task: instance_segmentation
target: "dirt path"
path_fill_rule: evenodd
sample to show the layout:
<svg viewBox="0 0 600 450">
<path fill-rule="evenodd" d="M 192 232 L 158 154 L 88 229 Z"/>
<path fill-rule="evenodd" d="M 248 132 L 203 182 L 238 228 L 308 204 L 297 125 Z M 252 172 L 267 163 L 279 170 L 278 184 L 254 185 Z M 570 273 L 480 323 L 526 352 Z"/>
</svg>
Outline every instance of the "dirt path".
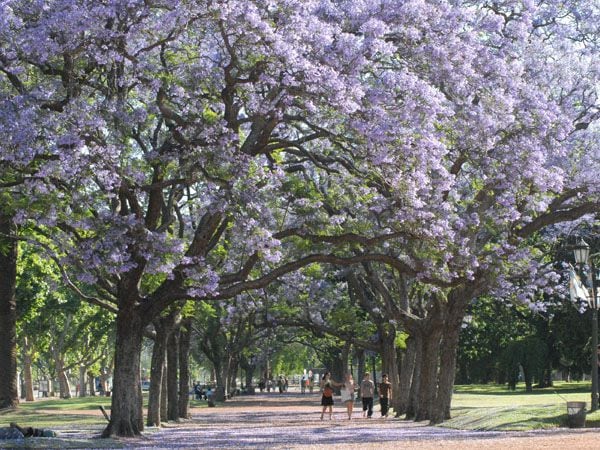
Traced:
<svg viewBox="0 0 600 450">
<path fill-rule="evenodd" d="M 272 393 L 237 398 L 215 408 L 192 409 L 192 420 L 181 424 L 172 424 L 160 429 L 147 429 L 144 438 L 133 441 L 121 441 L 126 447 L 163 448 L 209 448 L 330 449 L 362 449 L 366 448 L 389 449 L 403 448 L 436 449 L 442 448 L 455 449 L 564 449 L 600 448 L 600 435 L 596 430 L 590 429 L 577 430 L 559 429 L 548 431 L 516 432 L 480 432 L 456 430 L 428 426 L 424 423 L 419 423 L 389 418 L 378 418 L 376 412 L 372 419 L 363 418 L 358 403 L 352 420 L 348 420 L 344 409 L 336 398 L 333 420 L 320 420 L 319 396 L 315 394 L 303 396 L 297 393 L 278 394 Z"/>
<path fill-rule="evenodd" d="M 215 449 L 219 448 L 242 449 L 382 449 L 483 449 L 489 450 L 502 449 L 587 449 L 600 448 L 600 434 L 594 429 L 571 430 L 567 429 L 526 432 L 481 432 L 453 430 L 397 419 L 377 417 L 377 412 L 372 419 L 363 418 L 357 403 L 352 421 L 348 419 L 337 397 L 332 420 L 320 420 L 319 396 L 315 394 L 302 396 L 298 393 L 278 394 L 273 393 L 240 397 L 213 408 L 191 409 L 192 419 L 187 422 L 167 425 L 163 428 L 149 428 L 142 439 L 118 441 L 125 448 L 198 448 Z M 87 448 L 105 447 L 102 440 L 88 439 L 102 430 L 89 428 L 85 430 L 59 430 L 61 437 L 77 440 Z"/>
</svg>

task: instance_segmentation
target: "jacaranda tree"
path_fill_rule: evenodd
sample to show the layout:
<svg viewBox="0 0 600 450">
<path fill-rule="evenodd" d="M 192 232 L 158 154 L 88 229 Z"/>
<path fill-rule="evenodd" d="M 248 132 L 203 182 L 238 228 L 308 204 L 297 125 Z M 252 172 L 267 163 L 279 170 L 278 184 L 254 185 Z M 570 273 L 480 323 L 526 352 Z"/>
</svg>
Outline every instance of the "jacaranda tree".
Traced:
<svg viewBox="0 0 600 450">
<path fill-rule="evenodd" d="M 548 226 L 595 214 L 598 210 L 597 156 L 598 74 L 594 58 L 597 53 L 598 6 L 588 2 L 542 2 L 500 2 L 382 2 L 368 12 L 340 2 L 330 16 L 351 26 L 370 13 L 370 29 L 354 30 L 367 40 L 373 34 L 387 37 L 369 76 L 363 76 L 365 96 L 339 132 L 354 151 L 355 172 L 317 174 L 313 179 L 331 226 L 297 232 L 309 242 L 321 245 L 355 244 L 354 252 L 383 253 L 373 285 L 380 294 L 390 320 L 400 323 L 417 342 L 414 417 L 438 422 L 449 416 L 458 335 L 467 304 L 482 294 L 509 295 L 535 307 L 537 293 L 550 290 L 560 277 L 544 270 L 537 260 L 538 253 L 529 239 Z M 382 274 L 385 264 L 401 275 L 403 279 Z"/>
<path fill-rule="evenodd" d="M 89 301 L 116 314 L 116 348 L 111 420 L 103 435 L 136 436 L 143 428 L 139 379 L 139 358 L 143 327 L 171 303 L 186 299 L 231 295 L 272 279 L 275 275 L 228 290 L 230 285 L 245 281 L 259 262 L 279 259 L 276 215 L 263 206 L 278 195 L 285 169 L 292 169 L 284 155 L 288 150 L 300 164 L 328 164 L 327 148 L 309 145 L 329 137 L 345 113 L 355 112 L 364 93 L 359 74 L 377 46 L 329 19 L 331 7 L 315 2 L 170 2 L 118 1 L 109 3 L 58 1 L 35 4 L 15 0 L 2 4 L 2 126 L 8 137 L 2 148 L 2 159 L 23 167 L 35 158 L 43 161 L 21 189 L 31 201 L 51 191 L 57 199 L 41 211 L 22 207 L 16 222 L 30 221 L 52 230 L 48 253 L 64 270 L 65 281 Z M 96 287 L 94 296 L 80 289 L 81 282 Z"/>
</svg>

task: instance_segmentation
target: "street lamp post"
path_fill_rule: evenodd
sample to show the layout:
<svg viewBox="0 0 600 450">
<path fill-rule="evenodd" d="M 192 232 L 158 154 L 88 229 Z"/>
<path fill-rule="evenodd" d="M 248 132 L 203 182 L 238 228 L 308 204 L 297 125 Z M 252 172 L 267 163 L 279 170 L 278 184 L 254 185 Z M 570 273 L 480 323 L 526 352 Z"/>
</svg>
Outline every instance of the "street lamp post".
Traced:
<svg viewBox="0 0 600 450">
<path fill-rule="evenodd" d="M 588 263 L 589 267 L 588 276 L 591 288 L 591 296 L 589 303 L 592 310 L 592 354 L 591 363 L 592 367 L 591 372 L 592 383 L 591 402 L 591 411 L 596 411 L 598 408 L 598 350 L 598 307 L 597 302 L 595 281 L 596 277 L 595 272 L 595 268 L 593 262 L 589 254 L 590 250 L 589 246 L 582 238 L 574 248 L 575 261 L 579 268 L 581 273 L 584 265 Z"/>
</svg>

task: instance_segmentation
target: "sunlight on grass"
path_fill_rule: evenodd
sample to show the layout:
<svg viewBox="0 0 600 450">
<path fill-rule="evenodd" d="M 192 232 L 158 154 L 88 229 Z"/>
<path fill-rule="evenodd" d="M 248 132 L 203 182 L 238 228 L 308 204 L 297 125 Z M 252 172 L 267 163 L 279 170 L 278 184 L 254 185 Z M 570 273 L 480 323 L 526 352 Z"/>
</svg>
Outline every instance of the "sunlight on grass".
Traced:
<svg viewBox="0 0 600 450">
<path fill-rule="evenodd" d="M 472 385 L 456 386 L 452 404 L 452 419 L 445 422 L 440 426 L 451 428 L 475 430 L 515 430 L 515 431 L 564 427 L 567 421 L 566 401 L 586 401 L 589 409 L 590 401 L 590 384 L 583 382 L 556 382 L 552 388 L 536 389 L 531 393 L 527 393 L 522 385 L 515 391 L 508 390 L 505 386 L 491 385 Z M 597 426 L 600 422 L 600 412 L 595 412 L 587 416 L 587 426 Z"/>
<path fill-rule="evenodd" d="M 77 428 L 81 426 L 95 426 L 102 427 L 106 425 L 106 421 L 99 410 L 99 406 L 103 406 L 110 415 L 111 397 L 98 397 L 59 399 L 54 398 L 37 400 L 33 402 L 21 402 L 16 410 L 7 411 L 0 414 L 0 426 L 7 426 L 11 422 L 43 428 L 63 427 L 72 428 Z M 206 407 L 206 401 L 191 400 L 190 404 L 191 408 Z M 144 408 L 147 408 L 147 396 L 144 395 Z"/>
<path fill-rule="evenodd" d="M 0 415 L 0 425 L 6 426 L 11 422 L 28 425 L 33 424 L 33 426 L 40 428 L 50 428 L 60 426 L 103 425 L 106 421 L 99 411 L 99 404 L 108 410 L 110 407 L 110 398 L 102 397 L 86 397 L 88 398 L 64 399 L 49 399 L 37 400 L 33 402 L 22 402 L 16 410 L 7 412 Z"/>
<path fill-rule="evenodd" d="M 23 402 L 19 404 L 19 409 L 30 410 L 37 410 L 41 409 L 50 410 L 94 410 L 98 409 L 98 405 L 102 405 L 106 408 L 110 408 L 111 401 L 111 397 L 98 397 L 73 398 L 69 399 L 47 399 L 37 400 L 34 402 Z"/>
</svg>

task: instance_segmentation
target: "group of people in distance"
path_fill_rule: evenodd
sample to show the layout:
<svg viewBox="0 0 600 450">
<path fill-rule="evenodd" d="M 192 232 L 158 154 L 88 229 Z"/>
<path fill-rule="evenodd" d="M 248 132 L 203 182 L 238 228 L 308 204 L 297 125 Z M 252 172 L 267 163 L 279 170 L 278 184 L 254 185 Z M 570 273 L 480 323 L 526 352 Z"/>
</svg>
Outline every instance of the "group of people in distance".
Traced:
<svg viewBox="0 0 600 450">
<path fill-rule="evenodd" d="M 322 421 L 325 413 L 328 409 L 330 421 L 332 418 L 334 401 L 333 398 L 334 388 L 339 387 L 340 389 L 342 403 L 346 406 L 348 420 L 352 420 L 353 409 L 355 397 L 355 385 L 351 374 L 345 374 L 343 382 L 339 383 L 332 380 L 330 372 L 325 372 L 321 381 L 321 388 L 322 394 L 321 403 L 322 407 L 321 418 Z M 360 390 L 362 402 L 363 417 L 371 418 L 373 414 L 373 403 L 375 391 L 375 384 L 370 378 L 370 374 L 366 372 L 360 386 Z M 382 417 L 388 417 L 390 403 L 392 396 L 392 387 L 388 379 L 387 373 L 382 376 L 382 381 L 379 385 L 379 397 Z"/>
</svg>

